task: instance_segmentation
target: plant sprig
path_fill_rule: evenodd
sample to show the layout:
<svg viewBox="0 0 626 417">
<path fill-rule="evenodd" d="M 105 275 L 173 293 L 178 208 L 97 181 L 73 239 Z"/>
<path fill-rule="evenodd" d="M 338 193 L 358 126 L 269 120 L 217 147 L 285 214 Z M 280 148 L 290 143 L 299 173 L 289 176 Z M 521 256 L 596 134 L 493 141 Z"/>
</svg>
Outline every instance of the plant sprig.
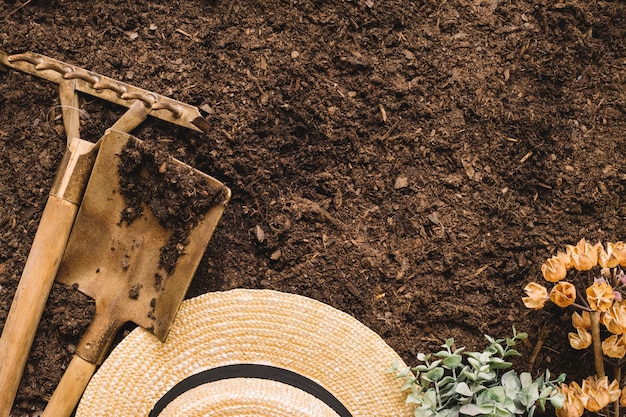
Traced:
<svg viewBox="0 0 626 417">
<path fill-rule="evenodd" d="M 397 362 L 388 370 L 406 381 L 401 389 L 410 391 L 407 397 L 407 403 L 415 404 L 415 417 L 444 417 L 475 416 L 506 417 L 525 414 L 532 417 L 538 405 L 543 411 L 548 400 L 555 408 L 561 408 L 566 397 L 558 391 L 557 385 L 565 380 L 565 373 L 552 381 L 549 370 L 534 381 L 528 371 L 518 375 L 512 368 L 512 363 L 505 358 L 521 355 L 514 347 L 517 341 L 527 338 L 527 333 L 517 333 L 513 327 L 513 336 L 509 338 L 499 339 L 484 335 L 489 343 L 483 352 L 465 352 L 465 347 L 455 348 L 454 339 L 449 337 L 441 347 L 444 349 L 433 354 L 418 353 L 417 358 L 420 364 L 412 368 L 399 366 Z"/>
</svg>

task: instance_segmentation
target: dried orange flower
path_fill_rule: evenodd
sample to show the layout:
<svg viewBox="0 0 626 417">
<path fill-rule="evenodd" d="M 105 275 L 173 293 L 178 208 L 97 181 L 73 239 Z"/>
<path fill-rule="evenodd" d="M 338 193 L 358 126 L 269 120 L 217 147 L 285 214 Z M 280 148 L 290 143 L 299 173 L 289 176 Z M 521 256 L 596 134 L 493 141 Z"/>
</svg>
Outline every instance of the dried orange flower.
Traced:
<svg viewBox="0 0 626 417">
<path fill-rule="evenodd" d="M 572 324 L 576 329 L 580 328 L 588 330 L 591 328 L 591 320 L 590 315 L 588 311 L 582 311 L 582 315 L 577 312 L 572 313 Z"/>
<path fill-rule="evenodd" d="M 626 342 L 623 335 L 612 335 L 604 340 L 602 343 L 602 350 L 605 355 L 609 357 L 619 359 L 623 358 L 626 354 Z"/>
<path fill-rule="evenodd" d="M 587 300 L 591 309 L 595 311 L 606 311 L 612 306 L 614 298 L 613 288 L 605 282 L 601 281 L 597 281 L 586 289 Z"/>
<path fill-rule="evenodd" d="M 613 268 L 619 265 L 619 260 L 617 256 L 617 252 L 615 250 L 615 245 L 609 241 L 606 245 L 606 251 L 599 243 L 598 256 L 598 264 L 604 268 Z"/>
<path fill-rule="evenodd" d="M 581 417 L 584 412 L 584 406 L 581 400 L 581 388 L 576 382 L 572 382 L 569 386 L 566 384 L 561 384 L 559 391 L 565 395 L 565 401 L 563 407 L 555 409 L 556 417 Z"/>
<path fill-rule="evenodd" d="M 574 267 L 573 266 L 569 253 L 564 253 L 559 251 L 556 256 L 563 264 L 567 270 L 568 270 Z"/>
<path fill-rule="evenodd" d="M 543 276 L 547 281 L 552 282 L 557 282 L 565 278 L 567 270 L 562 260 L 557 257 L 558 256 L 554 256 L 549 259 L 542 265 L 541 269 Z"/>
<path fill-rule="evenodd" d="M 523 297 L 522 300 L 524 304 L 527 308 L 539 309 L 543 308 L 548 298 L 547 289 L 543 286 L 534 282 L 530 282 L 524 289 L 528 297 Z"/>
<path fill-rule="evenodd" d="M 592 335 L 586 330 L 582 328 L 577 328 L 577 333 L 572 332 L 568 333 L 568 338 L 571 346 L 575 349 L 580 350 L 585 349 L 591 345 L 592 341 Z"/>
<path fill-rule="evenodd" d="M 626 386 L 623 388 L 622 388 L 620 396 L 620 405 L 626 407 Z"/>
<path fill-rule="evenodd" d="M 613 244 L 613 250 L 615 253 L 616 257 L 618 260 L 620 266 L 626 266 L 626 245 L 624 242 L 620 241 Z"/>
<path fill-rule="evenodd" d="M 585 238 L 582 238 L 576 246 L 566 245 L 567 252 L 570 256 L 573 267 L 580 271 L 586 271 L 591 269 L 597 265 L 598 256 L 597 251 L 598 248 L 586 242 Z"/>
<path fill-rule="evenodd" d="M 594 375 L 583 380 L 581 389 L 582 393 L 582 397 L 581 399 L 585 408 L 589 411 L 594 412 L 598 412 L 610 403 L 615 401 L 620 398 L 621 392 L 618 381 L 614 379 L 609 386 L 607 375 L 600 378 Z"/>
<path fill-rule="evenodd" d="M 555 304 L 560 307 L 564 308 L 574 303 L 576 299 L 576 290 L 574 285 L 568 282 L 562 281 L 556 284 L 552 289 L 550 293 L 550 300 Z"/>
<path fill-rule="evenodd" d="M 604 325 L 611 333 L 620 335 L 626 333 L 626 305 L 621 301 L 615 301 L 609 310 L 603 313 L 601 317 L 601 321 Z"/>
</svg>

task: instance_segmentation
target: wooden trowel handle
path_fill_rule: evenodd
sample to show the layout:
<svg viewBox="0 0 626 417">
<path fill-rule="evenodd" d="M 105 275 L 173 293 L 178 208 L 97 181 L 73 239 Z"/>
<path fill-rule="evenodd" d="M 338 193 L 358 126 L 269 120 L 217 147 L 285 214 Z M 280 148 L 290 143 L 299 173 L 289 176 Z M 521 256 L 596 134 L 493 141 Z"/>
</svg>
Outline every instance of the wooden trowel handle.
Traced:
<svg viewBox="0 0 626 417">
<path fill-rule="evenodd" d="M 81 397 L 98 364 L 102 362 L 108 351 L 116 333 L 120 330 L 123 323 L 121 320 L 116 320 L 108 309 L 101 310 L 102 306 L 96 301 L 96 313 L 92 322 L 76 347 L 76 353 L 63 375 L 41 417 L 70 417 Z"/>
<path fill-rule="evenodd" d="M 96 365 L 89 362 L 83 359 L 76 354 L 71 361 L 45 409 L 41 416 L 44 417 L 69 417 L 73 412 L 96 369 Z"/>
<path fill-rule="evenodd" d="M 78 208 L 76 204 L 55 196 L 49 196 L 16 292 L 0 338 L 0 417 L 8 417 L 12 407 L 35 334 L 58 269 Z"/>
</svg>

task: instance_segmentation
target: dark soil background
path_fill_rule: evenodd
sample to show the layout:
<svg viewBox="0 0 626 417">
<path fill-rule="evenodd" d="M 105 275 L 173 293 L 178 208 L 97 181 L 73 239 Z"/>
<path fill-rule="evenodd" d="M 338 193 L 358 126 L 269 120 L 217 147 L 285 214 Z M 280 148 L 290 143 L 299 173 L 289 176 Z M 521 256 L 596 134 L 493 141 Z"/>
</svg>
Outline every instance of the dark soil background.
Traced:
<svg viewBox="0 0 626 417">
<path fill-rule="evenodd" d="M 267 288 L 308 296 L 347 312 L 381 335 L 411 365 L 417 352 L 435 350 L 448 336 L 471 349 L 483 349 L 483 335 L 508 336 L 513 326 L 530 334 L 518 370 L 525 370 L 541 331 L 544 345 L 534 365 L 535 373 L 547 368 L 580 379 L 590 373 L 590 356 L 567 347 L 568 320 L 560 311 L 528 311 L 520 302 L 526 282 L 540 279 L 540 265 L 548 256 L 580 239 L 614 241 L 626 238 L 625 216 L 626 46 L 626 4 L 622 1 L 485 0 L 223 1 L 193 0 L 184 2 L 20 0 L 0 2 L 0 49 L 9 53 L 34 51 L 200 107 L 214 128 L 206 136 L 151 119 L 134 132 L 139 138 L 156 143 L 173 156 L 219 179 L 234 193 L 187 295 L 238 288 Z M 56 85 L 20 72 L 0 70 L 0 325 L 4 322 L 65 145 Z M 37 415 L 49 398 L 93 314 L 92 302 L 79 293 L 55 284 L 39 329 L 16 402 L 15 416 Z M 82 137 L 94 141 L 122 114 L 118 107 L 84 95 Z"/>
</svg>

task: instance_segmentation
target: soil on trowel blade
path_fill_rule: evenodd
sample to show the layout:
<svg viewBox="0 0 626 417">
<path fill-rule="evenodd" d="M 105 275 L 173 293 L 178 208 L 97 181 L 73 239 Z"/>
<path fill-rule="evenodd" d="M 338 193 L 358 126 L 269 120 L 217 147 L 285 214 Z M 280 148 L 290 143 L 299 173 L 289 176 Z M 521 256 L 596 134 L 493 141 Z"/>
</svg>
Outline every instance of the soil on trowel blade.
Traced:
<svg viewBox="0 0 626 417">
<path fill-rule="evenodd" d="M 128 141 L 120 154 L 120 162 L 117 167 L 120 177 L 119 189 L 127 205 L 121 213 L 121 223 L 130 224 L 143 215 L 145 208 L 149 209 L 155 216 L 162 227 L 172 231 L 172 235 L 161 249 L 159 265 L 170 275 L 175 268 L 178 258 L 184 251 L 191 230 L 211 208 L 218 204 L 223 204 L 226 198 L 226 187 L 216 187 L 210 184 L 207 178 L 197 172 L 192 168 L 177 161 L 166 153 L 157 149 L 155 145 L 148 142 Z"/>
</svg>

